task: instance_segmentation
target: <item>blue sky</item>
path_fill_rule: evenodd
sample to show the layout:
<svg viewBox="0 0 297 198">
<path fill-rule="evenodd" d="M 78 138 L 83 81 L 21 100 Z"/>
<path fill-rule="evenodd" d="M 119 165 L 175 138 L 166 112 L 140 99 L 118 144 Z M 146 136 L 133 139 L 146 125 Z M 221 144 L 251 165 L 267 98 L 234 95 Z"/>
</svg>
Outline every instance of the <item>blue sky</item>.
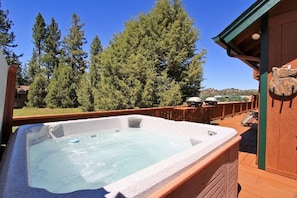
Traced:
<svg viewBox="0 0 297 198">
<path fill-rule="evenodd" d="M 136 17 L 141 13 L 148 13 L 155 4 L 156 0 L 107 0 L 103 1 L 97 0 L 30 0 L 23 1 L 15 0 L 1 0 L 2 5 L 0 9 L 9 10 L 9 18 L 13 21 L 14 25 L 12 29 L 17 37 L 15 43 L 19 45 L 15 51 L 18 55 L 23 52 L 24 56 L 21 60 L 23 64 L 28 62 L 31 57 L 33 48 L 32 37 L 32 29 L 38 12 L 40 12 L 48 25 L 53 17 L 62 32 L 62 37 L 67 36 L 67 31 L 71 26 L 71 19 L 72 13 L 76 13 L 85 24 L 83 28 L 88 43 L 84 47 L 85 51 L 89 52 L 89 46 L 96 34 L 98 35 L 104 48 L 106 47 L 114 35 L 124 30 L 125 24 L 131 17 Z M 250 89 L 258 89 L 258 81 L 253 79 L 253 70 L 242 62 L 235 58 L 228 57 L 225 50 L 212 41 L 212 38 L 216 36 L 256 0 L 208 0 L 204 1 L 196 0 L 183 0 L 184 7 L 188 14 L 194 21 L 194 25 L 200 32 L 199 39 L 196 46 L 199 51 L 203 48 L 207 49 L 206 62 L 203 66 L 203 74 L 205 79 L 202 83 L 203 88 L 209 88 L 222 89 L 227 88 Z"/>
</svg>

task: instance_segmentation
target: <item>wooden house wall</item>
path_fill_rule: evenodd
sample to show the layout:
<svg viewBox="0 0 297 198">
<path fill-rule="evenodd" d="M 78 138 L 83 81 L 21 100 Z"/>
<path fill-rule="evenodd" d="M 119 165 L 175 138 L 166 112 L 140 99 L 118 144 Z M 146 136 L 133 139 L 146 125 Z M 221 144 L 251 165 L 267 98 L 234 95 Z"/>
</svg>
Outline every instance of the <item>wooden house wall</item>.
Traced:
<svg viewBox="0 0 297 198">
<path fill-rule="evenodd" d="M 277 97 L 268 90 L 267 107 L 267 117 L 266 140 L 266 170 L 297 179 L 297 96 L 289 97 Z M 276 66 L 280 67 L 283 65 L 290 64 L 292 68 L 297 69 L 297 5 L 295 0 L 288 0 L 286 1 L 282 1 L 280 5 L 273 9 L 269 18 L 269 32 L 268 37 L 269 41 L 268 54 L 269 58 L 268 85 L 272 77 L 272 67 Z"/>
</svg>

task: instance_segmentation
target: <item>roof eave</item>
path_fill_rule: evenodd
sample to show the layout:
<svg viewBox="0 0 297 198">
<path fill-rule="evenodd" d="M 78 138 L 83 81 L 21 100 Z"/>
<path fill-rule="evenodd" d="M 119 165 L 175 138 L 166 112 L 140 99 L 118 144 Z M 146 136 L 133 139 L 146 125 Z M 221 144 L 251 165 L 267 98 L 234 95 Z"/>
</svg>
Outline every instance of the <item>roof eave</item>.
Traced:
<svg viewBox="0 0 297 198">
<path fill-rule="evenodd" d="M 221 41 L 217 41 L 216 43 L 226 50 L 226 54 L 231 57 L 228 52 L 229 51 L 231 50 L 238 54 L 245 55 L 242 53 L 237 51 L 237 50 L 233 45 L 229 45 L 220 40 Z M 255 70 L 259 70 L 259 63 L 255 63 L 254 61 L 250 61 L 245 59 L 240 58 L 238 58 L 246 64 L 250 66 L 251 68 Z"/>
<path fill-rule="evenodd" d="M 213 38 L 214 41 L 219 40 L 223 40 L 227 43 L 231 41 L 237 36 L 244 30 L 256 21 L 258 20 L 273 7 L 282 0 L 258 0 L 253 4 L 236 19 L 228 26 L 217 36 Z"/>
<path fill-rule="evenodd" d="M 277 4 L 282 0 L 258 0 L 253 4 L 237 18 L 219 34 L 215 37 L 211 39 L 215 40 L 213 41 L 222 47 L 227 50 L 232 50 L 238 54 L 241 55 L 245 55 L 235 47 L 232 41 L 235 38 L 251 25 L 257 21 L 257 20 L 261 20 L 261 17 Z M 250 66 L 254 69 L 258 70 L 259 69 L 259 65 L 252 61 L 251 61 L 240 59 L 244 62 Z"/>
</svg>

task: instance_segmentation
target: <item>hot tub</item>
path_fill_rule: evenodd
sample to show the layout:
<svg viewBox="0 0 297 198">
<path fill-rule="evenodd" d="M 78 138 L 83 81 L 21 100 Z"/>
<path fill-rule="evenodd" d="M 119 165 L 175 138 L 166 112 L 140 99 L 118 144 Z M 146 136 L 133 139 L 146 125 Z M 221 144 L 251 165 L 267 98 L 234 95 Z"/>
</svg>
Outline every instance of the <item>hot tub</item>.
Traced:
<svg viewBox="0 0 297 198">
<path fill-rule="evenodd" d="M 174 121 L 149 116 L 137 115 L 129 115 L 101 118 L 27 125 L 21 126 L 11 138 L 2 161 L 0 177 L 0 197 L 110 197 L 198 197 L 210 196 L 237 197 L 238 143 L 240 139 L 234 129 L 218 126 L 180 121 Z M 126 129 L 137 135 L 143 134 L 143 138 L 133 141 L 137 143 L 150 138 L 150 135 L 161 134 L 163 139 L 157 143 L 160 148 L 168 146 L 181 147 L 176 153 L 172 153 L 163 159 L 161 158 L 149 165 L 143 165 L 143 168 L 123 176 L 112 182 L 99 184 L 100 180 L 94 182 L 96 172 L 90 172 L 88 168 L 67 175 L 68 169 L 77 169 L 74 165 L 75 159 L 80 160 L 81 153 L 85 153 L 84 149 L 76 150 L 75 147 L 99 138 L 95 145 L 100 143 L 102 137 L 109 134 L 113 135 L 112 139 L 126 136 Z M 136 163 L 143 161 L 151 156 L 138 156 L 135 159 L 131 159 L 132 163 L 123 163 L 118 166 L 132 166 Z M 60 179 L 55 179 L 55 175 L 69 178 L 64 183 L 58 184 L 59 190 L 51 187 L 54 183 L 58 183 Z M 70 159 L 66 151 L 75 152 L 75 156 Z M 91 166 L 101 166 L 103 162 L 99 160 Z M 109 150 L 104 148 L 97 148 L 97 153 Z M 86 181 L 83 183 L 69 188 L 66 186 Z M 154 146 L 149 146 L 146 151 L 158 152 L 152 150 Z M 122 157 L 115 156 L 114 161 L 121 161 Z M 54 152 L 61 158 L 51 157 Z M 70 147 L 60 147 L 61 142 Z M 107 157 L 114 154 L 106 152 Z M 172 137 L 167 143 L 166 137 Z M 36 155 L 34 150 L 35 146 L 38 151 Z M 87 161 L 86 156 L 82 161 Z M 52 164 L 48 169 L 47 164 Z M 96 160 L 102 157 L 96 156 Z M 83 137 L 86 133 L 88 138 Z M 35 170 L 40 168 L 39 173 Z M 156 140 L 160 140 L 159 135 Z M 93 183 L 89 187 L 88 183 Z M 161 154 L 166 151 L 160 151 Z"/>
</svg>

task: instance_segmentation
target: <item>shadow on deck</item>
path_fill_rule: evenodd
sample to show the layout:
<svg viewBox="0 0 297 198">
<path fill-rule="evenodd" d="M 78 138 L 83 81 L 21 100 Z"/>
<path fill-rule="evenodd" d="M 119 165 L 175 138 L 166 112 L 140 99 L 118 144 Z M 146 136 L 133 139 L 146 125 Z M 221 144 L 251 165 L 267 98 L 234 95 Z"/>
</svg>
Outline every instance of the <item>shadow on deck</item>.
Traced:
<svg viewBox="0 0 297 198">
<path fill-rule="evenodd" d="M 257 124 L 254 124 L 247 130 L 241 134 L 242 139 L 241 140 L 239 146 L 239 151 L 248 153 L 255 154 L 257 153 Z"/>
</svg>

